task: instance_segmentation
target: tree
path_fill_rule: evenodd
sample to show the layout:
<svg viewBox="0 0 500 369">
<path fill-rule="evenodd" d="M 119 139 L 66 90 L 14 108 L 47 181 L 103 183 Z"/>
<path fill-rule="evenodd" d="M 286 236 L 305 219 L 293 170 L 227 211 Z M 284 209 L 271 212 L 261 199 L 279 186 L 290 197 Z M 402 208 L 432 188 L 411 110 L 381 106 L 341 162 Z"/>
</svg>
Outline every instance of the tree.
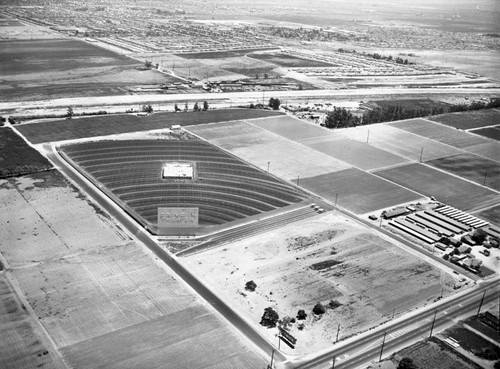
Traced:
<svg viewBox="0 0 500 369">
<path fill-rule="evenodd" d="M 71 119 L 73 117 L 74 113 L 73 109 L 70 105 L 67 109 L 67 115 L 68 119 Z"/>
<path fill-rule="evenodd" d="M 494 365 L 494 369 L 500 369 L 500 361 L 497 361 Z"/>
<path fill-rule="evenodd" d="M 186 112 L 188 111 L 188 103 L 187 102 L 185 103 L 184 112 Z"/>
<path fill-rule="evenodd" d="M 470 236 L 471 239 L 477 244 L 481 244 L 485 241 L 487 237 L 487 232 L 482 229 L 477 229 L 473 231 L 473 232 Z"/>
<path fill-rule="evenodd" d="M 142 111 L 148 113 L 152 113 L 153 111 L 153 107 L 150 105 L 143 105 L 142 107 Z"/>
<path fill-rule="evenodd" d="M 304 311 L 306 310 L 300 309 L 297 314 L 297 320 L 305 320 L 307 317 L 307 313 Z"/>
<path fill-rule="evenodd" d="M 203 104 L 203 111 L 207 111 L 209 109 L 209 105 L 207 101 L 204 101 Z"/>
<path fill-rule="evenodd" d="M 264 309 L 264 313 L 261 319 L 260 324 L 264 326 L 269 328 L 273 328 L 277 326 L 276 325 L 279 319 L 279 315 L 278 314 L 275 310 L 270 307 Z"/>
<path fill-rule="evenodd" d="M 246 282 L 245 286 L 245 290 L 252 292 L 254 292 L 257 286 L 257 284 L 252 280 L 247 282 Z"/>
<path fill-rule="evenodd" d="M 270 98 L 268 105 L 270 107 L 274 110 L 279 110 L 280 104 L 281 104 L 279 99 L 277 98 Z"/>
<path fill-rule="evenodd" d="M 198 103 L 199 102 L 195 102 L 194 106 L 193 107 L 193 111 L 197 112 L 201 110 L 200 109 Z"/>
<path fill-rule="evenodd" d="M 152 66 L 152 62 L 147 60 L 145 62 L 145 67 L 147 68 L 151 68 Z"/>
<path fill-rule="evenodd" d="M 313 311 L 313 313 L 317 315 L 321 315 L 325 313 L 326 311 L 325 307 L 320 303 L 318 303 L 314 306 Z"/>
<path fill-rule="evenodd" d="M 175 113 L 176 112 L 180 111 L 180 109 L 176 103 L 174 106 Z"/>
<path fill-rule="evenodd" d="M 412 359 L 407 357 L 406 357 L 402 359 L 401 360 L 397 368 L 398 369 L 418 369 L 416 365 L 414 364 Z"/>
</svg>

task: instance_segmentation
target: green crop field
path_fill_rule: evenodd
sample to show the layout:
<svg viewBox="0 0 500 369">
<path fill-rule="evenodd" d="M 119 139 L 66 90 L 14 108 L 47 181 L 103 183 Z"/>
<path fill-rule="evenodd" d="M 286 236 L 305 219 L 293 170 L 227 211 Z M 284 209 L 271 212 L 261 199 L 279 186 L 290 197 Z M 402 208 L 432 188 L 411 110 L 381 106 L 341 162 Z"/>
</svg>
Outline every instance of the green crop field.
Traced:
<svg viewBox="0 0 500 369">
<path fill-rule="evenodd" d="M 427 161 L 426 163 L 438 168 L 488 187 L 500 191 L 500 163 L 472 154 L 460 154 Z"/>
<path fill-rule="evenodd" d="M 439 122 L 452 127 L 465 130 L 489 126 L 497 124 L 500 120 L 500 110 L 492 109 L 487 109 L 485 110 L 469 111 L 446 114 L 431 117 L 430 119 L 434 121 Z"/>
<path fill-rule="evenodd" d="M 493 224 L 500 224 L 500 205 L 499 205 L 492 207 L 479 212 L 475 213 L 475 215 L 488 221 Z"/>
<path fill-rule="evenodd" d="M 278 53 L 254 53 L 247 56 L 257 59 L 266 61 L 277 65 L 283 67 L 291 68 L 296 67 L 332 67 L 337 65 L 329 63 L 314 60 L 306 59 L 290 55 Z"/>
<path fill-rule="evenodd" d="M 336 172 L 302 179 L 300 182 L 301 186 L 333 202 L 337 199 L 337 204 L 345 208 L 358 214 L 361 214 L 416 200 L 423 197 L 416 193 L 389 182 L 378 177 L 355 168 L 351 168 Z"/>
<path fill-rule="evenodd" d="M 276 111 L 250 109 L 228 109 L 224 110 L 210 110 L 203 112 L 173 113 L 157 113 L 147 116 L 141 117 L 132 114 L 126 115 L 111 115 L 72 119 L 66 119 L 36 123 L 23 124 L 16 128 L 32 143 L 52 142 L 80 138 L 102 136 L 113 134 L 168 128 L 176 124 L 183 126 L 242 119 L 247 119 L 279 115 L 283 114 Z"/>
<path fill-rule="evenodd" d="M 476 134 L 499 141 L 500 141 L 500 126 L 496 126 L 490 127 L 477 129 L 470 131 L 475 134 Z"/>
<path fill-rule="evenodd" d="M 411 164 L 385 170 L 378 171 L 374 174 L 429 197 L 433 196 L 439 201 L 464 211 L 471 211 L 480 209 L 500 203 L 500 195 L 491 190 L 456 177 L 422 164 Z"/>
<path fill-rule="evenodd" d="M 22 175 L 50 169 L 52 167 L 48 160 L 37 151 L 31 147 L 9 127 L 2 127 L 0 130 L 0 178 Z"/>
<path fill-rule="evenodd" d="M 205 52 L 193 53 L 189 53 L 175 54 L 176 56 L 181 57 L 187 59 L 221 59 L 235 57 L 239 56 L 243 56 L 256 51 L 271 50 L 275 50 L 276 48 L 265 49 L 261 48 L 255 49 L 249 49 L 235 50 L 221 51 Z"/>
</svg>

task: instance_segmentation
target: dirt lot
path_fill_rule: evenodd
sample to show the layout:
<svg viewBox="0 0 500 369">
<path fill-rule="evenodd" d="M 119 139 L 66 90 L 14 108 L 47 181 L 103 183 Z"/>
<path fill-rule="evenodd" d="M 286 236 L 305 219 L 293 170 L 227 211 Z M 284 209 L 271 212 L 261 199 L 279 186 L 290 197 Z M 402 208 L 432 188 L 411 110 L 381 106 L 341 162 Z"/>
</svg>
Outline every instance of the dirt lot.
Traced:
<svg viewBox="0 0 500 369">
<path fill-rule="evenodd" d="M 500 163 L 471 154 L 461 154 L 428 161 L 426 163 L 466 179 L 468 179 L 496 190 L 500 192 Z"/>
<path fill-rule="evenodd" d="M 96 209 L 57 172 L 51 171 L 0 182 L 0 221 L 2 233 L 0 251 L 10 265 L 13 275 L 39 320 L 69 363 L 77 363 L 79 368 L 113 367 L 120 368 L 137 368 L 137 363 L 148 368 L 167 363 L 176 368 L 204 368 L 209 367 L 234 368 L 259 368 L 264 366 L 265 360 L 249 347 L 244 339 L 234 332 L 196 295 L 148 250 L 132 239 L 105 214 Z M 182 343 L 168 338 L 167 331 L 182 334 Z M 160 342 L 162 347 L 157 350 L 145 349 L 144 342 L 151 344 Z M 206 344 L 211 341 L 221 343 L 216 346 Z M 176 328 L 181 322 L 183 330 Z M 93 352 L 88 356 L 87 348 Z"/>
<path fill-rule="evenodd" d="M 121 115 L 109 115 L 83 118 L 63 119 L 51 121 L 44 121 L 19 125 L 16 128 L 32 143 L 52 142 L 80 138 L 102 136 L 113 134 L 168 128 L 172 125 L 193 125 L 224 121 L 255 118 L 283 114 L 275 111 L 251 109 L 227 109 L 225 110 L 210 110 L 203 112 L 171 113 L 157 113 L 147 116 L 140 117 L 135 114 Z"/>
<path fill-rule="evenodd" d="M 257 325 L 266 307 L 273 307 L 281 317 L 295 317 L 299 309 L 304 309 L 308 315 L 306 319 L 292 324 L 290 331 L 298 340 L 295 350 L 284 348 L 294 354 L 301 354 L 330 347 L 335 338 L 337 326 L 341 324 L 340 338 L 344 338 L 390 319 L 395 307 L 397 315 L 433 300 L 440 293 L 442 285 L 447 293 L 451 293 L 454 280 L 452 276 L 445 274 L 343 216 L 331 213 L 296 224 L 289 225 L 275 232 L 254 237 L 199 254 L 179 259 L 200 278 L 222 294 L 226 301 Z M 328 305 L 331 300 L 337 302 L 322 316 L 316 316 L 311 312 L 314 305 L 319 302 Z M 260 327 L 260 331 L 272 341 L 276 341 L 277 330 Z M 245 283 L 252 280 L 258 285 L 255 292 L 245 291 Z M 299 324 L 304 324 L 303 330 L 299 330 Z"/>
<path fill-rule="evenodd" d="M 0 367 L 8 369 L 33 369 L 42 367 L 53 368 L 65 368 L 56 355 L 52 347 L 48 344 L 41 331 L 27 311 L 25 306 L 22 304 L 13 290 L 10 283 L 6 277 L 5 272 L 0 272 L 0 325 L 2 332 L 0 336 Z"/>
<path fill-rule="evenodd" d="M 439 201 L 464 211 L 474 211 L 488 206 L 497 205 L 500 201 L 500 197 L 497 193 L 485 188 L 421 164 L 411 164 L 376 172 L 375 174 L 429 197 L 433 196 Z"/>
<path fill-rule="evenodd" d="M 49 98 L 127 94 L 130 87 L 138 85 L 157 85 L 163 83 L 178 81 L 176 78 L 150 70 L 144 70 L 143 64 L 137 61 L 82 41 L 71 39 L 53 39 L 51 40 L 18 40 L 0 41 L 0 61 L 2 68 L 0 75 L 0 99 L 4 101 L 43 100 Z"/>
<path fill-rule="evenodd" d="M 0 127 L 0 178 L 3 178 L 41 171 L 50 169 L 52 166 L 47 159 L 42 156 L 39 152 L 26 144 L 27 143 L 9 127 Z"/>
<path fill-rule="evenodd" d="M 301 179 L 301 186 L 333 202 L 337 201 L 338 205 L 358 214 L 362 214 L 416 200 L 421 199 L 422 196 L 371 174 L 355 168 L 352 168 L 314 177 Z"/>
<path fill-rule="evenodd" d="M 471 111 L 453 113 L 440 115 L 429 118 L 434 121 L 439 122 L 452 127 L 465 130 L 495 125 L 500 121 L 500 111 L 495 109 L 489 109 L 485 110 Z"/>
</svg>

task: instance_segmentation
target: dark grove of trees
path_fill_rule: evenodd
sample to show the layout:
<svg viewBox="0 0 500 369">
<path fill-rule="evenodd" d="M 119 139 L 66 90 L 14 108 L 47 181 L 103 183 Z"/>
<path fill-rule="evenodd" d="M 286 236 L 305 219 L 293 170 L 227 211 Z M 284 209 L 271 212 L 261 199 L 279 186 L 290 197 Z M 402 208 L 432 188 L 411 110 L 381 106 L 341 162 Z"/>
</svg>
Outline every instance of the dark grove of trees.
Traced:
<svg viewBox="0 0 500 369">
<path fill-rule="evenodd" d="M 488 103 L 483 102 L 479 101 L 473 101 L 472 103 L 468 104 L 460 104 L 454 105 L 449 108 L 450 112 L 458 112 L 463 111 L 478 110 L 494 108 L 496 108 L 500 107 L 500 99 L 496 98 L 498 99 L 493 99 Z"/>
</svg>

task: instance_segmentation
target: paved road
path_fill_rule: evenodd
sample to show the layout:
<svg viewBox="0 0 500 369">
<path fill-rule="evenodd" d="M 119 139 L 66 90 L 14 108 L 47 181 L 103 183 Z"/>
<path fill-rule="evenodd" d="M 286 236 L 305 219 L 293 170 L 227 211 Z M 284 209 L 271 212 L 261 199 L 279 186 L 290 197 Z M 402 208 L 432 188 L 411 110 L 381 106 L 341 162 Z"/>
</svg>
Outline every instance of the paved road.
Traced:
<svg viewBox="0 0 500 369">
<path fill-rule="evenodd" d="M 279 367 L 308 369 L 306 368 L 328 367 L 334 353 L 337 357 L 344 356 L 343 360 L 338 361 L 336 368 L 342 369 L 355 368 L 362 364 L 378 358 L 381 338 L 384 332 L 388 333 L 386 340 L 386 353 L 397 346 L 412 342 L 417 339 L 422 338 L 430 329 L 430 320 L 437 308 L 440 312 L 437 316 L 436 325 L 436 331 L 450 322 L 450 317 L 462 316 L 467 313 L 474 313 L 477 309 L 484 290 L 489 290 L 485 303 L 498 298 L 499 278 L 494 280 L 480 283 L 476 288 L 465 291 L 417 312 L 412 315 L 397 319 L 387 324 L 335 345 L 330 351 L 317 355 L 307 356 L 295 361 L 289 361 L 281 352 L 276 352 L 275 359 Z M 97 203 L 148 247 L 197 293 L 264 352 L 270 353 L 274 348 L 272 344 L 260 335 L 258 331 L 228 306 L 215 294 L 202 283 L 150 238 L 149 234 L 134 221 L 122 212 L 121 208 L 101 193 L 97 188 L 67 165 L 54 151 L 47 143 L 44 147 L 50 160 L 68 177 Z"/>
<path fill-rule="evenodd" d="M 363 334 L 361 338 L 353 338 L 335 346 L 328 352 L 309 359 L 305 362 L 290 363 L 287 367 L 296 369 L 325 368 L 331 366 L 333 355 L 337 357 L 335 369 L 349 369 L 358 367 L 373 360 L 378 360 L 380 353 L 384 332 L 387 333 L 384 348 L 384 353 L 389 353 L 429 336 L 434 314 L 438 311 L 434 328 L 434 333 L 454 324 L 456 318 L 458 318 L 477 313 L 483 293 L 487 291 L 483 304 L 498 300 L 499 288 L 499 278 L 480 284 L 475 290 L 469 290 L 419 311 L 410 317 L 396 320 L 367 334 Z"/>
<path fill-rule="evenodd" d="M 289 100 L 300 99 L 329 99 L 333 98 L 342 99 L 358 98 L 363 100 L 370 98 L 383 96 L 400 97 L 426 97 L 440 95 L 480 95 L 499 96 L 500 88 L 485 89 L 477 88 L 410 88 L 406 89 L 390 88 L 375 88 L 371 89 L 320 90 L 280 91 L 233 92 L 223 93 L 208 93 L 161 95 L 129 95 L 113 96 L 66 98 L 47 100 L 0 103 L 0 112 L 4 113 L 16 110 L 38 109 L 36 110 L 72 106 L 76 107 L 85 106 L 104 106 L 153 103 L 182 102 L 206 101 L 210 103 L 217 102 L 232 102 L 236 104 L 247 104 L 258 101 L 267 100 L 271 97 Z"/>
</svg>

